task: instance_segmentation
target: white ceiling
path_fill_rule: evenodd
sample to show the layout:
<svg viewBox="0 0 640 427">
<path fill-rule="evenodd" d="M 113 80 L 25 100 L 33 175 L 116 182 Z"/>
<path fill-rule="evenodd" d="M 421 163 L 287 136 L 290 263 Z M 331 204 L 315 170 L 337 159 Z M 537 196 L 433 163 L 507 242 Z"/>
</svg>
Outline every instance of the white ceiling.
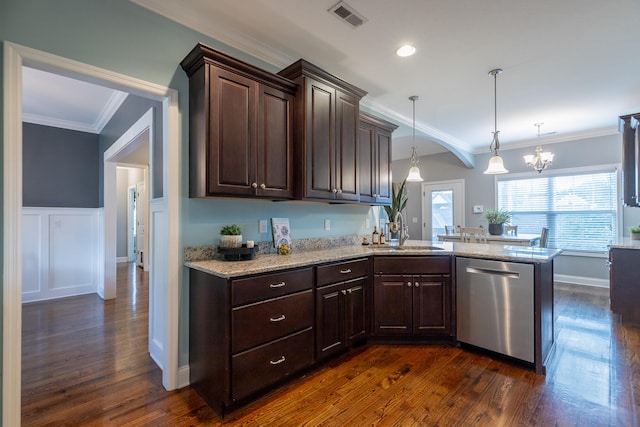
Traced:
<svg viewBox="0 0 640 427">
<path fill-rule="evenodd" d="M 537 129 L 533 123 L 543 122 L 542 133 L 555 132 L 553 136 L 542 138 L 543 142 L 616 133 L 617 116 L 640 111 L 640 57 L 637 53 L 637 43 L 640 38 L 640 1 L 636 0 L 395 0 L 346 0 L 368 21 L 355 30 L 328 11 L 338 0 L 182 0 L 132 0 L 132 1 L 280 68 L 302 57 L 368 92 L 363 105 L 411 127 L 412 108 L 408 96 L 419 95 L 416 105 L 417 130 L 452 149 L 472 153 L 488 151 L 494 128 L 494 81 L 487 73 L 496 67 L 505 70 L 497 79 L 498 127 L 503 148 L 535 144 Z M 394 134 L 394 158 L 408 158 L 410 153 L 411 128 L 405 135 Z M 399 58 L 393 52 L 407 41 L 417 46 L 417 54 L 408 58 Z M 417 154 L 426 155 L 428 143 L 420 137 Z"/>
<path fill-rule="evenodd" d="M 23 86 L 22 115 L 25 122 L 92 133 L 99 134 L 129 94 L 101 86 L 36 69 L 23 67 L 22 78 Z"/>
<path fill-rule="evenodd" d="M 505 71 L 497 78 L 497 122 L 503 149 L 585 137 L 617 133 L 617 116 L 640 111 L 640 59 L 636 47 L 640 34 L 640 1 L 636 0 L 454 0 L 347 0 L 349 4 L 368 20 L 356 30 L 328 12 L 337 0 L 185 0 L 178 2 L 167 0 L 131 0 L 136 3 L 271 64 L 279 70 L 302 57 L 368 92 L 362 103 L 367 108 L 408 126 L 394 133 L 394 159 L 409 158 L 411 145 L 412 106 L 408 96 L 419 95 L 416 105 L 417 150 L 419 155 L 450 150 L 469 160 L 471 153 L 487 152 L 494 125 L 494 85 L 487 72 L 498 67 Z M 23 110 L 24 120 L 98 133 L 124 99 L 125 94 L 90 84 L 25 68 Z M 415 44 L 418 52 L 412 57 L 399 58 L 393 52 L 406 41 Z M 536 140 L 536 122 L 543 122 L 542 134 L 553 133 Z"/>
</svg>

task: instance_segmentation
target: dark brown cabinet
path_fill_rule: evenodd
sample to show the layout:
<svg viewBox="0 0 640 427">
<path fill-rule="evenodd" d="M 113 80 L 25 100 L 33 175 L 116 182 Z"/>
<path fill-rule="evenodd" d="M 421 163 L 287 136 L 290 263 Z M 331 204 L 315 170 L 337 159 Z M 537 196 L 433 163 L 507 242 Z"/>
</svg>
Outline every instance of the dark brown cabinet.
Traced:
<svg viewBox="0 0 640 427">
<path fill-rule="evenodd" d="M 189 78 L 190 130 L 190 197 L 231 196 L 263 197 L 274 199 L 289 199 L 294 197 L 293 176 L 293 102 L 298 85 L 285 78 L 265 71 L 199 43 L 181 63 Z"/>
<path fill-rule="evenodd" d="M 409 336 L 424 337 L 444 337 L 453 335 L 451 268 L 451 257 L 378 257 L 374 258 L 373 314 L 372 335 L 380 337 Z"/>
<path fill-rule="evenodd" d="M 295 154 L 296 164 L 301 165 L 296 172 L 297 197 L 302 199 L 341 202 L 359 202 L 359 161 L 358 144 L 360 111 L 359 102 L 366 92 L 350 84 L 303 60 L 300 60 L 278 73 L 296 82 L 300 86 L 295 98 L 295 122 L 294 132 L 297 143 Z"/>
<path fill-rule="evenodd" d="M 391 169 L 392 133 L 398 126 L 367 113 L 361 112 L 360 118 L 359 141 L 360 170 L 359 179 L 360 202 L 375 204 L 391 204 L 392 177 Z"/>
<path fill-rule="evenodd" d="M 609 252 L 610 284 L 610 304 L 612 312 L 618 314 L 623 322 L 631 324 L 640 325 L 640 288 L 638 285 L 638 277 L 640 277 L 640 250 L 634 249 L 611 248 Z"/>
<path fill-rule="evenodd" d="M 627 206 L 635 207 L 640 206 L 640 201 L 639 197 L 640 191 L 640 113 L 638 113 L 619 117 L 619 129 L 622 134 L 623 141 L 622 162 L 622 183 L 623 203 Z"/>
<path fill-rule="evenodd" d="M 341 352 L 354 345 L 366 339 L 366 297 L 369 280 L 368 274 L 369 266 L 369 260 L 362 260 L 350 261 L 317 267 L 316 274 L 316 360 L 320 360 Z"/>
<path fill-rule="evenodd" d="M 242 400 L 314 364 L 314 313 L 313 268 L 301 269 L 234 279 L 225 279 L 196 270 L 190 269 L 189 298 L 189 343 L 190 383 L 207 402 L 221 414 Z"/>
</svg>

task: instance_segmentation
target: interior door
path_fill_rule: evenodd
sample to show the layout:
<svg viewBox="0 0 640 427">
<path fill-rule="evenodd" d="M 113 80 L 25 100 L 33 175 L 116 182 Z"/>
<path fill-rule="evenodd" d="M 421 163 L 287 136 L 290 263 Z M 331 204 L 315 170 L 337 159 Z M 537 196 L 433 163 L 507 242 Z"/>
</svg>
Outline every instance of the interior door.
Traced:
<svg viewBox="0 0 640 427">
<path fill-rule="evenodd" d="M 437 234 L 445 234 L 445 225 L 464 225 L 464 180 L 453 180 L 427 183 L 422 183 L 422 202 L 423 210 L 422 231 L 422 240 L 438 241 Z"/>
<path fill-rule="evenodd" d="M 143 268 L 146 272 L 147 260 L 145 259 L 149 256 L 146 251 L 146 235 L 145 231 L 146 223 L 147 200 L 146 196 L 145 183 L 141 182 L 136 185 L 136 243 L 136 265 Z"/>
</svg>

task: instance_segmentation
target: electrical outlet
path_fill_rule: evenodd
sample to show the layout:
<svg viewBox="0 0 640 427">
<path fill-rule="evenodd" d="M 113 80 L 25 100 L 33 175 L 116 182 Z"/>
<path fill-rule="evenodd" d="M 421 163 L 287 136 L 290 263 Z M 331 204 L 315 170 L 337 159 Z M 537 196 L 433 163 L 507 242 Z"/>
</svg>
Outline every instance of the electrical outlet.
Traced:
<svg viewBox="0 0 640 427">
<path fill-rule="evenodd" d="M 473 208 L 473 213 L 477 214 L 479 213 L 483 213 L 484 209 L 483 210 L 483 205 L 474 205 Z"/>
<path fill-rule="evenodd" d="M 259 233 L 267 233 L 267 220 L 259 220 Z"/>
<path fill-rule="evenodd" d="M 416 217 L 412 217 L 412 223 L 416 223 L 418 222 L 418 218 Z"/>
<path fill-rule="evenodd" d="M 325 219 L 324 222 L 324 229 L 325 231 L 329 231 L 330 229 L 330 221 L 329 219 Z"/>
</svg>

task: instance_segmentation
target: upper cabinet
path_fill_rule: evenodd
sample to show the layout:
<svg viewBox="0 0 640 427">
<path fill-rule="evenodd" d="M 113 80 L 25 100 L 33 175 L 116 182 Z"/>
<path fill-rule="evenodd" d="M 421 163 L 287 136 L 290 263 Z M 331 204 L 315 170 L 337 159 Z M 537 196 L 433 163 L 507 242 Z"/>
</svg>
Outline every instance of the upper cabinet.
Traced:
<svg viewBox="0 0 640 427">
<path fill-rule="evenodd" d="M 263 197 L 273 199 L 290 199 L 294 197 L 293 176 L 293 103 L 297 85 L 284 77 L 263 70 L 199 43 L 180 64 L 189 77 L 190 137 L 190 197 L 229 196 Z"/>
<path fill-rule="evenodd" d="M 631 206 L 635 207 L 640 206 L 640 201 L 638 198 L 640 191 L 640 113 L 639 113 L 619 117 L 619 129 L 623 136 L 622 180 L 623 200 L 625 206 Z"/>
<path fill-rule="evenodd" d="M 295 98 L 295 109 L 294 132 L 297 143 L 295 153 L 296 165 L 300 165 L 296 174 L 296 196 L 301 199 L 340 202 L 359 202 L 359 127 L 360 119 L 359 102 L 366 92 L 301 59 L 277 74 L 295 81 L 300 86 Z"/>
<path fill-rule="evenodd" d="M 391 169 L 392 139 L 392 132 L 399 126 L 361 111 L 360 118 L 359 153 L 360 158 L 359 173 L 360 202 L 364 203 L 379 204 L 391 204 L 392 177 Z"/>
</svg>

